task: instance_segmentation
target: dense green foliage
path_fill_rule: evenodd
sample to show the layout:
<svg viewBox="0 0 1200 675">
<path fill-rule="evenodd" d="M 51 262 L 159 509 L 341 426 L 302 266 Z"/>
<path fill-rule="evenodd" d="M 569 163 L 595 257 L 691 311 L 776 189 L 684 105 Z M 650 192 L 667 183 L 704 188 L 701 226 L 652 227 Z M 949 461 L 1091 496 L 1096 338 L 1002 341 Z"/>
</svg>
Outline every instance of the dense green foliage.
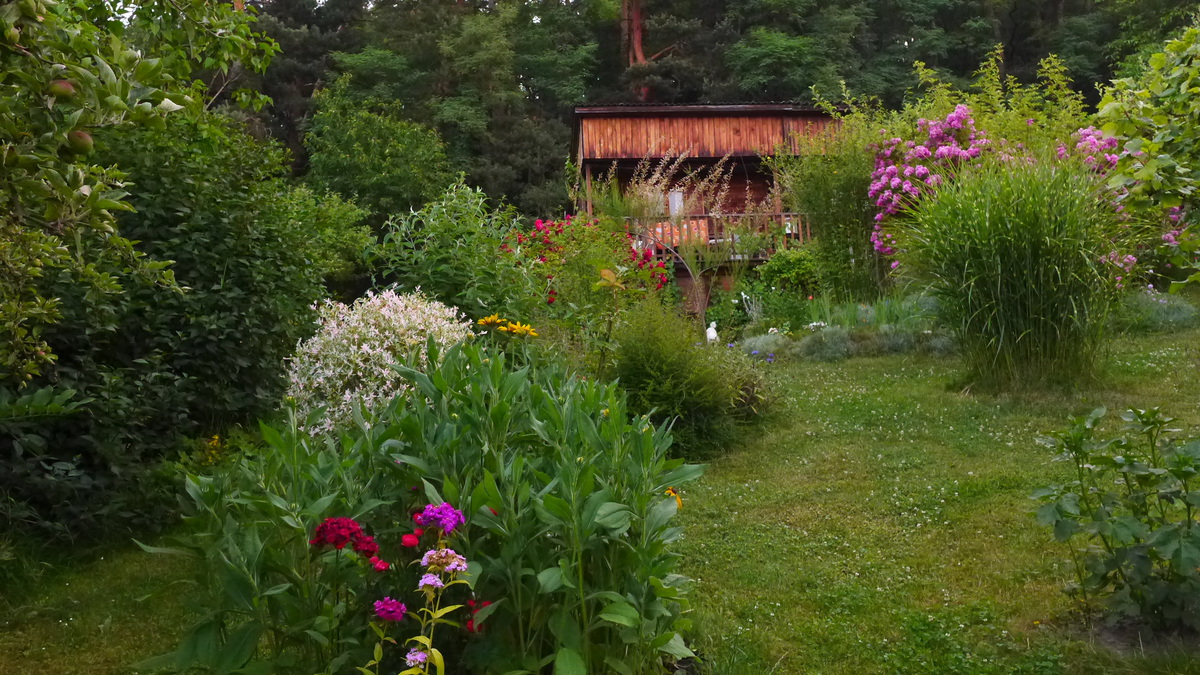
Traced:
<svg viewBox="0 0 1200 675">
<path fill-rule="evenodd" d="M 438 199 L 411 213 L 398 215 L 389 220 L 380 246 L 374 252 L 378 283 L 395 285 L 407 291 L 420 290 L 435 299 L 458 308 L 476 318 L 499 312 L 520 316 L 533 300 L 528 276 L 515 260 L 501 255 L 501 247 L 520 224 L 516 213 L 510 208 L 492 209 L 483 193 L 458 182 Z"/>
<path fill-rule="evenodd" d="M 902 257 L 913 275 L 929 284 L 930 291 L 938 300 L 939 317 L 957 338 L 972 377 L 995 384 L 1008 385 L 1057 379 L 1070 380 L 1092 373 L 1114 287 L 1120 283 L 1131 228 L 1121 228 L 1094 172 L 1072 164 L 1020 163 L 1011 162 L 970 169 L 917 206 L 899 240 L 906 251 Z"/>
<path fill-rule="evenodd" d="M 221 115 L 191 112 L 172 116 L 162 128 L 118 128 L 97 136 L 98 158 L 124 172 L 131 208 L 116 224 L 149 262 L 170 266 L 177 284 L 164 284 L 117 260 L 95 268 L 112 281 L 111 291 L 103 294 L 65 270 L 43 281 L 47 296 L 59 298 L 60 319 L 43 333 L 58 358 L 36 382 L 74 390 L 82 404 L 72 415 L 40 419 L 19 438 L 4 438 L 0 486 L 6 497 L 5 525 L 61 536 L 102 535 L 106 526 L 143 527 L 162 521 L 170 511 L 155 503 L 163 490 L 146 485 L 159 459 L 177 450 L 184 437 L 217 433 L 272 411 L 283 391 L 283 363 L 299 339 L 311 330 L 314 302 L 324 295 L 321 272 L 331 270 L 329 233 L 340 237 L 346 223 L 313 232 L 307 217 L 316 211 L 319 220 L 347 210 L 345 202 L 322 203 L 308 191 L 295 192 L 281 180 L 282 156 L 273 146 L 259 144 Z M 79 250 L 92 260 L 103 260 L 86 242 Z"/>
<path fill-rule="evenodd" d="M 305 180 L 319 190 L 331 190 L 354 200 L 369 211 L 376 222 L 381 222 L 392 214 L 402 214 L 440 195 L 452 180 L 442 144 L 435 132 L 402 118 L 400 106 L 392 102 L 354 101 L 346 96 L 344 81 L 332 88 L 318 93 L 314 98 L 316 110 L 309 123 L 305 144 L 309 154 L 309 166 Z"/>
<path fill-rule="evenodd" d="M 1095 440 L 1095 429 L 1106 412 L 1103 408 L 1073 420 L 1069 429 L 1041 440 L 1059 453 L 1058 461 L 1070 462 L 1075 470 L 1073 481 L 1037 490 L 1033 496 L 1042 502 L 1036 516 L 1041 524 L 1053 527 L 1055 540 L 1069 544 L 1076 582 L 1067 588 L 1089 611 L 1092 600 L 1102 600 L 1116 615 L 1143 619 L 1160 628 L 1196 628 L 1200 621 L 1200 530 L 1195 517 L 1195 480 L 1200 471 L 1200 439 L 1179 438 L 1171 425 L 1175 420 L 1157 409 L 1129 410 L 1121 416 L 1125 423 L 1122 435 L 1105 441 Z"/>
<path fill-rule="evenodd" d="M 772 397 L 767 380 L 758 366 L 739 350 L 723 344 L 706 345 L 704 335 L 693 322 L 679 315 L 674 307 L 665 305 L 655 297 L 637 306 L 615 334 L 616 348 L 613 373 L 622 387 L 628 392 L 631 410 L 651 416 L 658 423 L 670 424 L 680 453 L 689 457 L 708 457 L 731 443 L 746 426 L 766 411 Z"/>
<path fill-rule="evenodd" d="M 420 604 L 413 590 L 420 572 L 412 565 L 437 539 L 428 523 L 424 534 L 413 535 L 411 513 L 443 499 L 466 515 L 466 522 L 442 539 L 470 561 L 469 585 L 446 591 L 457 626 L 471 616 L 465 601 L 489 600 L 490 609 L 474 615 L 473 631 L 443 631 L 438 643 L 454 672 L 502 673 L 522 669 L 535 673 L 550 663 L 582 673 L 652 673 L 665 660 L 691 655 L 676 631 L 685 628 L 687 580 L 674 572 L 678 560 L 669 547 L 681 532 L 670 524 L 678 504 L 663 491 L 698 477 L 702 469 L 666 457 L 671 435 L 642 418 L 630 418 L 617 386 L 585 381 L 554 364 L 514 370 L 500 353 L 470 346 L 428 354 L 429 376 L 407 369 L 414 394 L 394 401 L 378 423 L 344 427 L 342 439 L 310 436 L 294 427 L 262 430 L 271 447 L 212 474 L 188 476 L 190 534 L 183 542 L 203 563 L 202 577 L 211 609 L 166 662 L 239 668 L 249 661 L 272 672 L 350 672 L 370 659 L 375 640 L 368 627 L 371 603 L 384 596 L 403 599 L 413 609 Z M 320 549 L 309 542 L 324 517 L 358 518 L 379 543 L 378 555 L 391 563 L 385 571 L 372 570 L 365 553 Z M 403 653 L 393 646 L 382 658 L 389 667 L 402 663 Z M 405 531 L 426 545 L 402 544 Z M 399 624 L 402 634 L 414 630 L 410 620 Z"/>
<path fill-rule="evenodd" d="M 99 257 L 118 260 L 169 282 L 160 265 L 149 265 L 139 260 L 129 241 L 114 230 L 113 212 L 128 208 L 115 174 L 91 158 L 94 130 L 130 122 L 146 124 L 160 123 L 162 116 L 194 101 L 186 95 L 192 64 L 203 59 L 209 67 L 225 71 L 240 59 L 251 69 L 264 66 L 274 47 L 250 31 L 248 18 L 225 5 L 200 2 L 89 3 L 31 0 L 6 3 L 0 10 L 0 147 L 3 166 L 0 176 L 0 268 L 0 384 L 25 384 L 56 358 L 41 332 L 60 318 L 60 300 L 41 288 L 42 280 L 65 270 L 98 295 L 120 292 L 115 279 L 97 268 Z M 122 37 L 124 22 L 144 36 L 141 53 Z M 86 243 L 90 254 L 85 257 L 80 247 Z"/>
</svg>

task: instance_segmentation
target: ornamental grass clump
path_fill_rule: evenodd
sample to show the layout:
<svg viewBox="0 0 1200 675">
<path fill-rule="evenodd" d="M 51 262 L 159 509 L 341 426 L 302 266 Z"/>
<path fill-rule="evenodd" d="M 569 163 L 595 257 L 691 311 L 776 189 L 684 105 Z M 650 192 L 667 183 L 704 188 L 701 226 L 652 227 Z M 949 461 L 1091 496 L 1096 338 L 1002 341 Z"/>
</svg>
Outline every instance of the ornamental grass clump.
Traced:
<svg viewBox="0 0 1200 675">
<path fill-rule="evenodd" d="M 993 163 L 966 172 L 911 209 L 901 233 L 902 256 L 911 273 L 927 283 L 938 302 L 940 320 L 955 336 L 973 381 L 1002 387 L 1048 381 L 1072 381 L 1093 373 L 1113 295 L 1136 260 L 1125 254 L 1126 241 L 1136 229 L 1120 222 L 1095 173 L 1075 163 Z"/>
<path fill-rule="evenodd" d="M 333 432 L 340 426 L 353 423 L 355 405 L 366 411 L 376 411 L 409 387 L 394 366 L 411 362 L 424 366 L 425 360 L 423 347 L 429 339 L 444 347 L 471 339 L 470 324 L 454 309 L 417 293 L 401 294 L 389 290 L 378 293 L 372 292 L 350 305 L 329 301 L 319 308 L 320 327 L 314 337 L 301 342 L 290 365 L 288 396 L 293 399 L 304 428 L 311 433 Z M 324 416 L 313 415 L 320 408 L 326 409 Z"/>
</svg>

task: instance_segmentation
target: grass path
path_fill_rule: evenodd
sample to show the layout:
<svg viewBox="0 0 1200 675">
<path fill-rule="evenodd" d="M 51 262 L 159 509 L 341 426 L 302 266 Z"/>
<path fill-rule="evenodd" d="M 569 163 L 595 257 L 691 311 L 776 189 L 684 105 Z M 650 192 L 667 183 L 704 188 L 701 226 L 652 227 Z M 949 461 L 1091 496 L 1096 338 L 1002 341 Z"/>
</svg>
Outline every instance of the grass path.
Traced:
<svg viewBox="0 0 1200 675">
<path fill-rule="evenodd" d="M 100 675 L 129 672 L 128 665 L 173 648 L 193 620 L 186 601 L 189 586 L 172 582 L 188 577 L 187 563 L 178 557 L 146 554 L 132 545 L 85 564 L 58 571 L 42 580 L 40 591 L 0 618 L 0 673 L 6 675 L 43 674 L 66 675 Z"/>
<path fill-rule="evenodd" d="M 694 594 L 700 647 L 715 673 L 913 673 L 1200 672 L 1200 664 L 1166 645 L 1152 655 L 1118 654 L 1082 632 L 1061 589 L 1068 573 L 1062 551 L 1032 519 L 1030 492 L 1067 474 L 1033 438 L 1041 432 L 1063 428 L 1066 418 L 1106 404 L 1113 419 L 1123 408 L 1161 406 L 1191 428 L 1200 427 L 1200 332 L 1118 341 L 1103 388 L 1085 395 L 1006 397 L 961 394 L 947 388 L 955 376 L 954 362 L 921 357 L 862 359 L 830 365 L 807 363 L 785 364 L 778 373 L 786 398 L 783 414 L 745 447 L 713 463 L 705 479 L 684 491 L 684 570 L 700 581 Z"/>
</svg>

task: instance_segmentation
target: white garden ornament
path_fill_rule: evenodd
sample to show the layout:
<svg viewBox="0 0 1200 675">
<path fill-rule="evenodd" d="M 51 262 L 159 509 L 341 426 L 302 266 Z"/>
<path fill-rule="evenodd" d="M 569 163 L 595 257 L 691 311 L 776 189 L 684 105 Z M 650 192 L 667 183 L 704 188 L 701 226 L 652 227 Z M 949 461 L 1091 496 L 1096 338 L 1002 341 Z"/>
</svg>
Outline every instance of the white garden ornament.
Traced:
<svg viewBox="0 0 1200 675">
<path fill-rule="evenodd" d="M 710 343 L 715 343 L 718 339 L 718 335 L 716 329 L 716 322 L 714 321 L 709 324 L 706 333 L 707 341 Z"/>
</svg>

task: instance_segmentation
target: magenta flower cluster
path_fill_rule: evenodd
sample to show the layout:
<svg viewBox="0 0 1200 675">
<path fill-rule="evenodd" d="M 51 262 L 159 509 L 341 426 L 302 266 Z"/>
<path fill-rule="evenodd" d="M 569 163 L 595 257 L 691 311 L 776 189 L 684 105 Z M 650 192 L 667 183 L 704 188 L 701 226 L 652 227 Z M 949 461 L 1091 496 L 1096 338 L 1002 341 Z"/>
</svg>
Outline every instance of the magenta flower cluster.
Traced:
<svg viewBox="0 0 1200 675">
<path fill-rule="evenodd" d="M 898 137 L 889 138 L 878 148 L 875 167 L 868 193 L 879 210 L 875 217 L 876 224 L 871 239 L 874 249 L 883 256 L 890 256 L 896 253 L 893 235 L 884 231 L 882 224 L 886 217 L 893 215 L 915 202 L 922 194 L 942 184 L 960 165 L 978 159 L 990 142 L 982 131 L 977 130 L 969 106 L 959 105 L 943 120 L 918 119 L 919 142 L 915 140 L 905 141 Z"/>
<path fill-rule="evenodd" d="M 424 527 L 436 527 L 446 534 L 450 534 L 459 526 L 465 524 L 465 518 L 463 513 L 448 503 L 427 505 L 422 512 L 414 516 L 414 522 Z"/>
<path fill-rule="evenodd" d="M 375 612 L 382 620 L 393 622 L 398 622 L 403 620 L 407 611 L 405 604 L 388 596 L 374 603 Z"/>
<path fill-rule="evenodd" d="M 1120 158 L 1118 138 L 1111 136 L 1107 136 L 1094 126 L 1079 129 L 1074 135 L 1075 141 L 1074 154 L 1082 157 L 1085 164 L 1097 172 L 1104 173 L 1116 167 Z M 1060 144 L 1057 150 L 1058 159 L 1065 159 L 1072 154 L 1065 144 Z"/>
</svg>

